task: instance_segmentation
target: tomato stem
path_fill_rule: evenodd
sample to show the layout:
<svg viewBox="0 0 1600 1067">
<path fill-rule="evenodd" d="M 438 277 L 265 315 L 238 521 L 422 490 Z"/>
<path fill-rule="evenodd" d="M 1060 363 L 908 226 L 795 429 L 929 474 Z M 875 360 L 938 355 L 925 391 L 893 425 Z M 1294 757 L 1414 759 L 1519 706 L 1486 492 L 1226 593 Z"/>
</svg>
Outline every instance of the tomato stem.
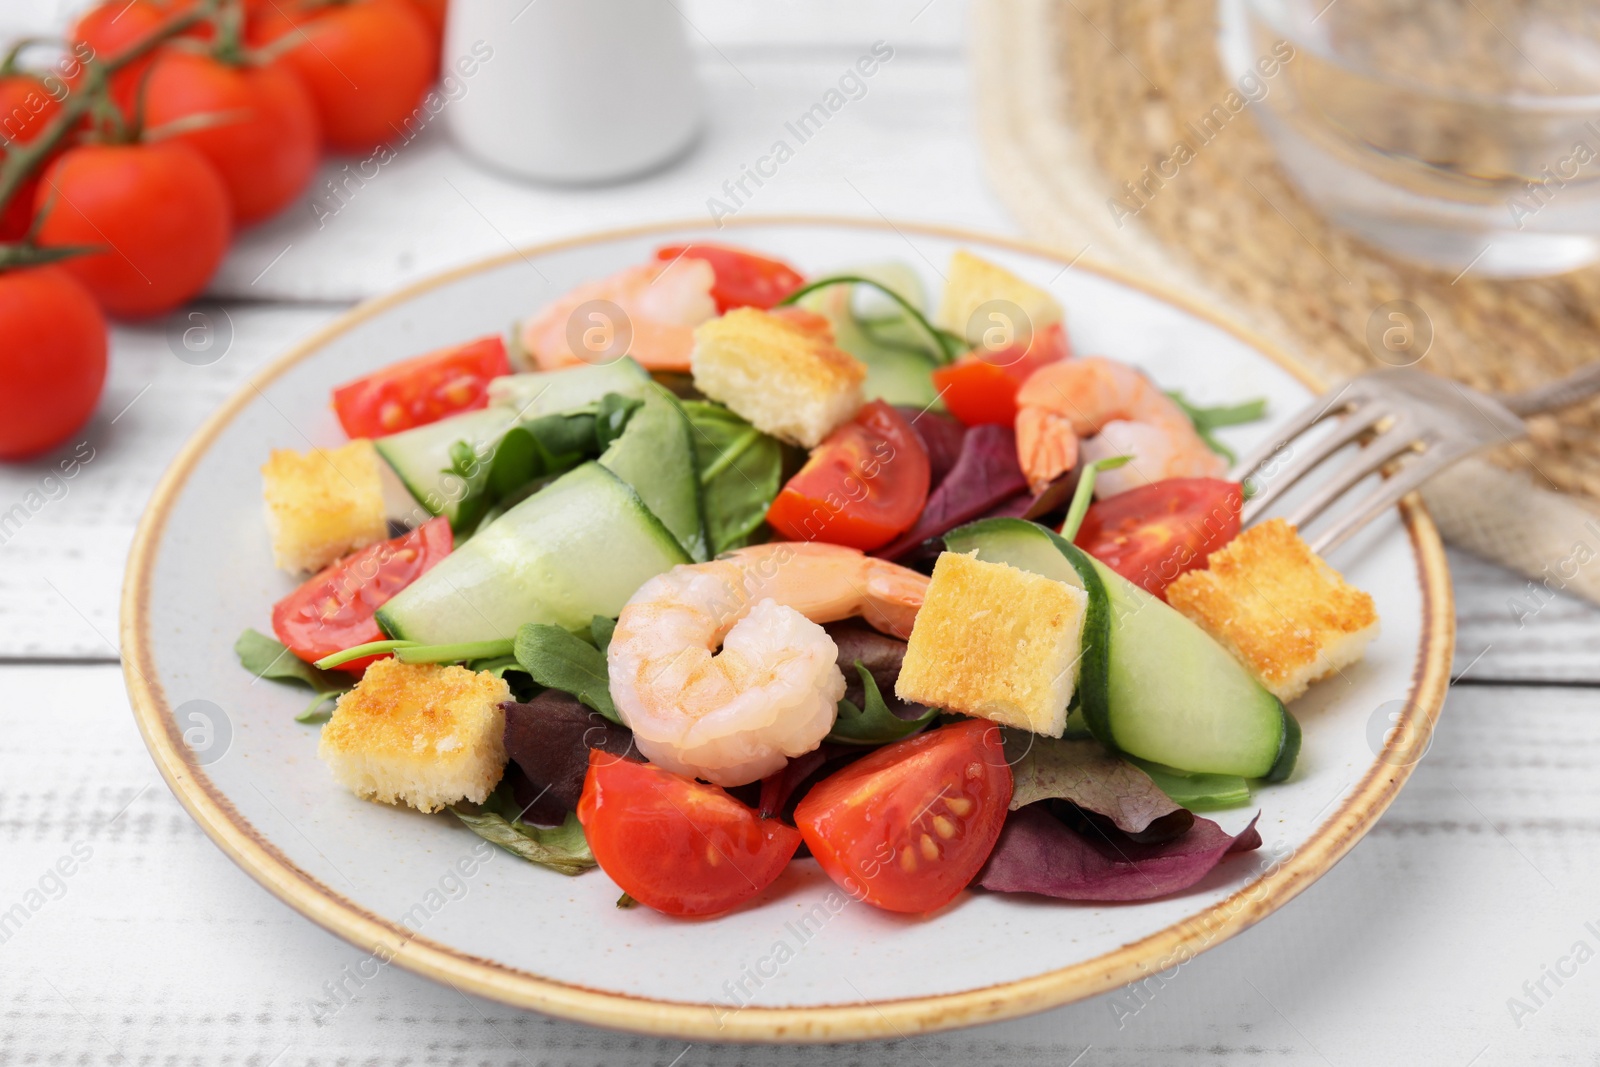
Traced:
<svg viewBox="0 0 1600 1067">
<path fill-rule="evenodd" d="M 84 62 L 86 76 L 79 89 L 66 97 L 60 108 L 38 137 L 28 144 L 8 153 L 0 168 L 0 212 L 4 211 L 28 177 L 32 176 L 56 151 L 103 94 L 111 75 L 152 52 L 166 42 L 212 16 L 220 0 L 204 0 L 198 7 L 177 17 L 110 59 L 91 58 Z"/>
</svg>

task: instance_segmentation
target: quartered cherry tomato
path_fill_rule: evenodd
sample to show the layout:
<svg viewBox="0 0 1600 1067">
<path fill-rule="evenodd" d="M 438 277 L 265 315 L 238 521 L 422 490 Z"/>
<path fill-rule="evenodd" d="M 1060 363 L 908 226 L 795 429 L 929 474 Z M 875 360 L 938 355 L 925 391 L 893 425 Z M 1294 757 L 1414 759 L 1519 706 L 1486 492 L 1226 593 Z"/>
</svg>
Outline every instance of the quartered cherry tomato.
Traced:
<svg viewBox="0 0 1600 1067">
<path fill-rule="evenodd" d="M 930 475 L 928 456 L 919 436 L 901 413 L 880 399 L 867 403 L 853 420 L 833 432 L 812 452 L 803 468 L 785 485 L 769 509 L 766 520 L 785 539 L 799 541 L 820 541 L 868 550 L 883 546 L 914 524 L 927 500 Z"/>
<path fill-rule="evenodd" d="M 504 339 L 494 336 L 419 356 L 387 367 L 371 375 L 335 388 L 332 399 L 339 421 L 349 437 L 378 437 L 437 421 L 446 416 L 487 406 L 487 381 L 510 372 Z"/>
<path fill-rule="evenodd" d="M 1017 413 L 1015 398 L 1019 389 L 1036 370 L 1047 364 L 1068 357 L 1068 346 L 1061 324 L 1052 324 L 1031 337 L 1030 343 L 989 351 L 977 349 L 947 366 L 936 368 L 931 375 L 949 412 L 967 425 L 991 424 L 1012 425 Z"/>
<path fill-rule="evenodd" d="M 453 535 L 447 519 L 438 517 L 399 537 L 366 547 L 318 573 L 273 607 L 272 624 L 276 637 L 300 659 L 310 663 L 341 650 L 385 638 L 373 616 L 378 608 L 449 554 L 453 546 Z M 373 656 L 345 663 L 340 669 L 359 673 L 380 656 Z"/>
<path fill-rule="evenodd" d="M 734 307 L 748 306 L 768 310 L 804 283 L 804 277 L 783 262 L 736 249 L 711 244 L 668 245 L 656 251 L 657 260 L 669 262 L 684 257 L 704 260 L 712 266 L 715 279 L 711 293 L 719 315 Z"/>
<path fill-rule="evenodd" d="M 815 785 L 797 807 L 794 817 L 807 846 L 829 876 L 854 897 L 889 911 L 924 913 L 948 904 L 972 881 L 993 850 L 1010 803 L 1013 783 L 998 729 L 992 722 L 969 720 L 938 728 L 883 747 Z"/>
<path fill-rule="evenodd" d="M 592 852 L 604 872 L 634 899 L 663 913 L 678 916 L 708 916 L 724 913 L 758 894 L 779 876 L 801 843 L 800 832 L 776 819 L 764 819 L 720 788 L 594 749 L 577 813 Z"/>
<path fill-rule="evenodd" d="M 1204 566 L 1206 558 L 1238 535 L 1243 497 L 1240 483 L 1206 478 L 1163 479 L 1092 503 L 1074 539 L 1076 544 L 1124 577 L 1157 596 L 1164 597 L 1165 588 L 1183 572 Z"/>
</svg>

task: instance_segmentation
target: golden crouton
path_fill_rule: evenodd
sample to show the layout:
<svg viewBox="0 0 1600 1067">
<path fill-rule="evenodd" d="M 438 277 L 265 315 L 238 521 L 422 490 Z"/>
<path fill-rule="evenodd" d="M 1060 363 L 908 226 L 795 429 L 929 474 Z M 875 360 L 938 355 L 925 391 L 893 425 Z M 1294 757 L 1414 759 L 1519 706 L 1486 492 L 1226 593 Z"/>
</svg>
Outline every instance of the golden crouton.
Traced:
<svg viewBox="0 0 1600 1067">
<path fill-rule="evenodd" d="M 1167 602 L 1205 630 L 1249 668 L 1267 689 L 1286 703 L 1301 694 L 1313 683 L 1361 659 L 1366 645 L 1378 635 L 1378 617 L 1371 596 L 1347 584 L 1337 571 L 1316 555 L 1288 522 L 1275 518 L 1247 530 L 1208 558 L 1207 569 L 1188 571 L 1166 588 Z"/>
<path fill-rule="evenodd" d="M 1025 341 L 1035 331 L 1063 320 L 1063 312 L 1059 303 L 1049 292 L 1028 283 L 1002 268 L 963 250 L 957 250 L 952 257 L 936 324 L 962 336 L 975 346 L 985 343 L 984 333 L 996 326 L 1013 330 L 1014 341 Z M 978 313 L 983 304 L 1001 300 L 1021 310 L 1023 320 L 1013 322 L 1003 309 L 992 309 L 1008 321 L 1000 321 Z"/>
<path fill-rule="evenodd" d="M 336 449 L 315 449 L 303 455 L 292 450 L 274 450 L 262 470 L 267 519 L 276 566 L 292 572 L 319 570 L 350 551 L 384 539 L 387 532 L 380 459 L 370 441 L 358 439 Z"/>
<path fill-rule="evenodd" d="M 512 698 L 506 681 L 488 672 L 473 672 L 461 667 L 402 663 L 389 657 L 371 664 L 356 687 L 339 698 L 331 719 L 322 730 L 317 754 L 331 769 L 335 778 L 359 796 L 387 803 L 405 802 L 426 813 L 464 799 L 481 803 L 499 782 L 507 759 L 504 746 L 505 718 L 501 703 Z"/>
<path fill-rule="evenodd" d="M 863 402 L 862 386 L 867 370 L 861 362 L 835 346 L 825 320 L 813 314 L 792 309 L 772 312 L 740 307 L 697 327 L 691 361 L 695 386 L 704 394 L 723 403 L 761 431 L 808 448 L 815 447 L 836 427 L 852 418 Z"/>
<path fill-rule="evenodd" d="M 895 691 L 904 700 L 979 717 L 1053 737 L 1062 735 L 1079 668 L 1080 646 L 1088 596 L 1078 588 L 1004 564 L 979 561 L 976 556 L 945 552 L 938 559 L 913 628 Z"/>
</svg>

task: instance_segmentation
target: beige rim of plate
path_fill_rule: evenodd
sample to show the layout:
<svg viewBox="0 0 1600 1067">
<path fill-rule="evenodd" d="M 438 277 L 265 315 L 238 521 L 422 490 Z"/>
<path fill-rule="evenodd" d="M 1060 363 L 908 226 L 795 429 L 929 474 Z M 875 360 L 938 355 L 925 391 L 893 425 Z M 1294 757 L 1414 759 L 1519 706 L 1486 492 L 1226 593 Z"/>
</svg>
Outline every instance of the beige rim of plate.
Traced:
<svg viewBox="0 0 1600 1067">
<path fill-rule="evenodd" d="M 711 1004 L 660 1001 L 554 981 L 427 940 L 342 896 L 300 869 L 245 820 L 209 780 L 184 743 L 156 673 L 150 647 L 148 606 L 154 557 L 175 499 L 211 442 L 265 384 L 353 326 L 430 289 L 527 257 L 599 242 L 707 227 L 698 219 L 613 230 L 527 248 L 449 271 L 359 306 L 265 368 L 209 418 L 185 445 L 157 485 L 133 541 L 123 593 L 120 625 L 125 678 L 138 727 L 162 775 L 181 804 L 226 854 L 268 890 L 313 921 L 361 948 L 381 952 L 411 971 L 497 1001 L 591 1024 L 653 1034 L 716 1041 L 816 1042 L 904 1036 L 998 1021 L 1057 1007 L 1117 987 L 1192 957 L 1249 927 L 1287 902 L 1329 870 L 1386 811 L 1413 768 L 1398 749 L 1432 734 L 1448 685 L 1454 637 L 1453 598 L 1445 555 L 1434 524 L 1415 493 L 1399 506 L 1417 560 L 1423 595 L 1422 646 L 1405 707 L 1385 749 L 1343 804 L 1296 852 L 1208 911 L 1095 958 L 1028 978 L 961 992 L 923 997 L 793 1008 L 748 1008 L 718 1017 Z M 724 226 L 825 226 L 909 232 L 1006 248 L 1069 265 L 1066 259 L 1047 247 L 950 228 L 833 217 L 775 216 L 728 221 Z M 1075 260 L 1072 265 L 1165 301 L 1236 336 L 1316 391 L 1322 390 L 1314 376 L 1264 339 L 1184 297 L 1105 266 Z"/>
</svg>

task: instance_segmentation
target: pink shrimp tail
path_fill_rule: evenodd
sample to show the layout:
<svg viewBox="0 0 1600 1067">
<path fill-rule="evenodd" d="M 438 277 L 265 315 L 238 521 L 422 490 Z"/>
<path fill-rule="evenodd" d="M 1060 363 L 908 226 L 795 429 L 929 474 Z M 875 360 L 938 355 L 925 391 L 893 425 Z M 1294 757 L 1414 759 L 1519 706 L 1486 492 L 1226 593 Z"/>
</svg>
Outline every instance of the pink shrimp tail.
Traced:
<svg viewBox="0 0 1600 1067">
<path fill-rule="evenodd" d="M 1019 462 L 1033 492 L 1039 494 L 1057 478 L 1073 469 L 1078 462 L 1079 440 L 1068 418 L 1040 407 L 1021 406 L 1015 420 L 1016 445 Z"/>
</svg>

